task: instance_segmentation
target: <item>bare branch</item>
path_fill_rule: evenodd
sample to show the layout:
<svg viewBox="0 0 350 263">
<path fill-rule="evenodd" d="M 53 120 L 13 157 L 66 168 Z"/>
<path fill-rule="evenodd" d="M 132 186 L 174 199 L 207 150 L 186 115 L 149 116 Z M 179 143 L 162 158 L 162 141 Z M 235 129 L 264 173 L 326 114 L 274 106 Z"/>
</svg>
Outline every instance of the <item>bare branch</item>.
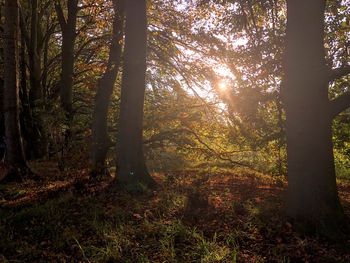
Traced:
<svg viewBox="0 0 350 263">
<path fill-rule="evenodd" d="M 343 77 L 349 74 L 350 74 L 350 65 L 345 65 L 341 67 L 331 70 L 330 69 L 329 77 L 329 81 L 335 81 L 335 80 Z"/>
<path fill-rule="evenodd" d="M 331 104 L 331 115 L 333 118 L 350 107 L 350 91 L 343 94 L 330 102 Z"/>
<path fill-rule="evenodd" d="M 59 1 L 55 3 L 55 8 L 59 23 L 62 30 L 66 27 L 67 23 L 67 22 L 64 16 L 63 12 L 62 7 Z"/>
<path fill-rule="evenodd" d="M 197 150 L 206 150 L 206 152 L 217 157 L 219 159 L 230 163 L 233 165 L 252 168 L 249 164 L 234 160 L 226 156 L 235 153 L 240 153 L 245 151 L 222 152 L 218 152 L 209 145 L 196 133 L 192 130 L 188 128 L 182 128 L 180 129 L 176 129 L 163 132 L 164 133 L 157 134 L 153 136 L 148 140 L 144 141 L 144 144 L 150 144 L 156 141 L 163 141 L 161 140 L 172 138 L 174 134 L 181 134 L 181 133 L 193 135 L 197 141 L 198 143 L 205 147 L 202 149 L 198 148 Z M 195 149 L 192 146 L 191 149 Z"/>
</svg>

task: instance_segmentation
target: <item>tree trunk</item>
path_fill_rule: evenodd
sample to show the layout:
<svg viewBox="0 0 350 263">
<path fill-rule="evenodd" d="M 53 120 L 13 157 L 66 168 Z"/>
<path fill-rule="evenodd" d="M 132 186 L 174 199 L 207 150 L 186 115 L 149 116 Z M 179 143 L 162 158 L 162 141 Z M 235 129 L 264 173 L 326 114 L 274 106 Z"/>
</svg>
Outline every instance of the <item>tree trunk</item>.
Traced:
<svg viewBox="0 0 350 263">
<path fill-rule="evenodd" d="M 4 117 L 3 100 L 4 102 L 4 83 L 2 78 L 0 78 L 0 110 L 0 139 L 4 137 L 5 135 Z"/>
<path fill-rule="evenodd" d="M 123 37 L 124 15 L 124 7 L 123 1 L 119 1 L 113 0 L 114 10 L 114 17 L 112 37 L 109 53 L 109 58 L 106 70 L 104 74 L 98 82 L 92 126 L 92 162 L 93 167 L 92 172 L 93 176 L 104 174 L 108 172 L 106 168 L 106 159 L 109 147 L 111 145 L 107 129 L 107 120 L 109 104 L 119 69 L 121 62 L 122 45 Z"/>
<path fill-rule="evenodd" d="M 40 25 L 38 21 L 38 0 L 31 0 L 30 32 L 28 32 L 22 12 L 21 14 L 21 26 L 22 36 L 25 40 L 28 51 L 28 62 L 30 86 L 29 92 L 29 101 L 31 113 L 31 120 L 30 128 L 28 131 L 27 146 L 30 159 L 41 158 L 45 156 L 47 152 L 47 138 L 44 126 L 43 113 L 44 109 L 43 90 L 41 80 L 42 74 L 40 50 L 38 43 Z"/>
<path fill-rule="evenodd" d="M 17 0 L 5 0 L 5 22 L 4 45 L 4 101 L 5 129 L 5 133 L 7 149 L 6 159 L 12 167 L 20 172 L 24 172 L 27 168 L 23 150 L 22 139 L 20 130 L 19 109 L 19 85 L 18 74 L 19 76 L 18 67 L 18 35 L 19 21 L 18 16 L 18 4 Z"/>
<path fill-rule="evenodd" d="M 291 217 L 319 229 L 323 224 L 332 227 L 344 219 L 337 191 L 332 140 L 332 117 L 328 95 L 328 70 L 326 66 L 324 46 L 324 22 L 325 0 L 310 1 L 300 0 L 288 0 L 287 42 L 285 60 L 285 69 L 286 79 L 283 93 L 286 111 L 286 117 L 288 176 L 288 213 Z"/>
<path fill-rule="evenodd" d="M 78 0 L 67 0 L 67 20 L 64 16 L 62 8 L 60 4 L 58 3 L 55 4 L 56 13 L 57 13 L 60 25 L 62 32 L 62 45 L 61 49 L 62 55 L 61 73 L 60 86 L 60 94 L 61 104 L 66 116 L 69 125 L 72 117 L 73 91 L 74 69 L 74 51 L 76 36 L 76 28 L 78 9 Z"/>
<path fill-rule="evenodd" d="M 31 0 L 31 16 L 30 35 L 30 39 L 28 45 L 29 60 L 30 80 L 31 88 L 29 94 L 31 106 L 32 110 L 40 106 L 42 102 L 42 97 L 41 74 L 41 60 L 40 55 L 38 49 L 38 0 Z"/>
<path fill-rule="evenodd" d="M 154 186 L 154 181 L 149 174 L 145 162 L 143 150 L 143 113 L 145 89 L 146 58 L 147 40 L 147 27 L 146 0 L 128 0 L 125 4 L 126 17 L 125 44 L 121 97 L 120 113 L 119 120 L 119 133 L 117 145 L 118 151 L 117 160 L 118 158 L 118 180 L 123 184 L 132 184 L 143 183 L 149 186 Z"/>
<path fill-rule="evenodd" d="M 67 128 L 64 133 L 64 146 L 62 146 L 62 167 L 64 168 L 64 164 L 67 157 L 65 153 L 68 152 L 69 145 L 72 136 L 71 129 L 73 118 L 73 94 L 74 72 L 74 64 L 75 60 L 74 53 L 75 42 L 77 33 L 76 32 L 76 28 L 78 9 L 78 4 L 79 0 L 67 0 L 67 19 L 65 16 L 63 10 L 59 1 L 55 3 L 56 12 L 61 29 L 62 33 L 61 60 L 60 92 L 60 98 L 61 106 L 64 112 L 65 116 L 64 122 Z"/>
<path fill-rule="evenodd" d="M 5 129 L 4 125 L 3 98 L 3 90 L 4 86 L 2 75 L 0 75 L 0 139 L 4 137 Z M 0 41 L 0 65 L 3 69 L 3 45 Z M 2 5 L 0 5 L 0 20 L 2 20 L 3 16 Z M 1 23 L 0 26 L 0 34 L 3 35 L 3 27 Z"/>
<path fill-rule="evenodd" d="M 23 37 L 21 37 L 20 52 L 19 58 L 20 70 L 20 83 L 19 88 L 20 86 L 19 94 L 21 107 L 20 116 L 20 123 L 22 135 L 25 142 L 29 142 L 32 140 L 31 135 L 33 121 L 32 116 L 29 100 L 27 82 L 27 76 L 26 53 L 26 48 L 25 41 Z M 31 156 L 31 150 L 28 143 L 24 143 L 24 149 L 26 157 Z"/>
</svg>

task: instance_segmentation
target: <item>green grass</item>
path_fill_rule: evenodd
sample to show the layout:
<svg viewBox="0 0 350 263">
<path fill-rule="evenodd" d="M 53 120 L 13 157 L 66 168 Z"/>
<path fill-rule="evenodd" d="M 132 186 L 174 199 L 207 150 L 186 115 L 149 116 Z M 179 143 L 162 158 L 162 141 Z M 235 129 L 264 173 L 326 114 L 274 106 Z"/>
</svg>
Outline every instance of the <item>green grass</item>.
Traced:
<svg viewBox="0 0 350 263">
<path fill-rule="evenodd" d="M 296 235 L 286 222 L 281 211 L 281 199 L 274 194 L 263 197 L 259 190 L 252 187 L 268 180 L 264 177 L 253 183 L 248 181 L 232 188 L 228 185 L 224 191 L 212 191 L 216 198 L 221 196 L 224 201 L 223 207 L 215 207 L 211 204 L 197 211 L 188 211 L 188 205 L 191 188 L 183 184 L 183 179 L 165 183 L 157 192 L 146 192 L 142 195 L 134 196 L 115 187 L 93 194 L 66 193 L 55 199 L 21 208 L 0 208 L 0 261 L 17 262 L 121 262 L 125 263 L 152 262 L 201 262 L 205 263 L 218 262 L 293 262 L 307 258 L 311 260 L 319 260 L 318 253 L 326 251 L 321 257 L 325 262 L 338 257 L 345 262 L 350 258 L 350 251 L 344 247 L 340 248 L 316 238 L 309 238 Z M 211 197 L 207 185 L 203 185 L 195 191 L 203 191 L 199 193 Z M 235 191 L 244 191 L 240 200 L 229 196 Z M 240 181 L 239 177 L 233 181 Z"/>
<path fill-rule="evenodd" d="M 29 259 L 33 261 L 45 258 L 58 259 L 68 257 L 82 260 L 88 262 L 154 262 L 155 258 L 161 262 L 190 262 L 231 262 L 237 252 L 230 249 L 227 245 L 218 243 L 215 236 L 207 239 L 201 232 L 190 226 L 186 226 L 181 220 L 175 219 L 167 220 L 163 215 L 184 207 L 184 196 L 165 191 L 158 206 L 152 214 L 152 219 L 148 218 L 145 213 L 137 216 L 137 210 L 144 207 L 139 207 L 139 201 L 134 200 L 126 193 L 120 198 L 133 208 L 135 213 L 131 214 L 116 205 L 116 207 L 107 206 L 103 199 L 109 199 L 104 195 L 99 196 L 97 200 L 93 197 L 82 200 L 77 200 L 72 196 L 68 196 L 20 210 L 1 210 L 0 231 L 1 238 L 0 243 L 1 251 L 6 258 L 20 261 Z"/>
</svg>

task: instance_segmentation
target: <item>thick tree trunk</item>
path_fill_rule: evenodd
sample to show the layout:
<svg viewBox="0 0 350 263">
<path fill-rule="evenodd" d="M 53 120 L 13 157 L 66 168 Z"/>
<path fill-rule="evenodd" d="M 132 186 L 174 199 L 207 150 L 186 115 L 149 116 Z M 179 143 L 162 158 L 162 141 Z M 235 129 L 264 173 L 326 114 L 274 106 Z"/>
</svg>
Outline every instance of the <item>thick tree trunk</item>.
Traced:
<svg viewBox="0 0 350 263">
<path fill-rule="evenodd" d="M 343 219 L 343 213 L 338 196 L 336 182 L 332 140 L 332 117 L 328 95 L 328 81 L 324 47 L 324 20 L 325 0 L 310 1 L 300 0 L 288 0 L 287 41 L 285 63 L 286 80 L 283 92 L 286 110 L 287 145 L 288 163 L 288 214 L 299 221 L 307 223 L 317 228 L 325 224 L 337 223 Z"/>
<path fill-rule="evenodd" d="M 146 58 L 147 38 L 147 29 L 146 0 L 128 0 L 125 4 L 126 17 L 125 44 L 121 98 L 119 122 L 119 133 L 117 145 L 118 151 L 117 160 L 118 158 L 118 180 L 124 184 L 132 184 L 143 183 L 150 186 L 154 185 L 154 181 L 149 174 L 145 162 L 143 150 L 143 113 L 145 89 Z"/>
<path fill-rule="evenodd" d="M 92 126 L 92 166 L 93 164 L 92 172 L 93 176 L 104 174 L 108 172 L 106 168 L 106 157 L 111 144 L 108 134 L 107 127 L 107 121 L 109 104 L 121 62 L 122 43 L 123 39 L 124 10 L 123 1 L 119 1 L 113 0 L 114 10 L 114 17 L 112 37 L 109 53 L 109 59 L 105 73 L 98 82 Z"/>
<path fill-rule="evenodd" d="M 20 129 L 19 110 L 19 85 L 18 74 L 19 76 L 18 67 L 18 30 L 19 26 L 18 11 L 18 4 L 17 0 L 5 0 L 5 22 L 4 45 L 4 99 L 3 103 L 5 120 L 5 133 L 7 149 L 6 159 L 12 167 L 21 172 L 24 172 L 27 168 L 24 154 Z"/>
</svg>

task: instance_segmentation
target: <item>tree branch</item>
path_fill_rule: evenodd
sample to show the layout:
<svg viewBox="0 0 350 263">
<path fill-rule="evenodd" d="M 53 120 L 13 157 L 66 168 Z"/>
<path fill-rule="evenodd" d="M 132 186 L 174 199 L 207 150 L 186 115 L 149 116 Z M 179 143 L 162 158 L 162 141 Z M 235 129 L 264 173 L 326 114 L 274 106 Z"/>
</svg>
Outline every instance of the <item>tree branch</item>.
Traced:
<svg viewBox="0 0 350 263">
<path fill-rule="evenodd" d="M 20 27 L 22 35 L 27 46 L 28 48 L 30 45 L 30 40 L 29 33 L 25 25 L 26 25 L 26 21 L 25 23 L 23 12 L 21 7 L 19 8 L 20 20 Z"/>
<path fill-rule="evenodd" d="M 176 129 L 162 132 L 162 133 L 154 135 L 149 139 L 144 141 L 144 144 L 150 144 L 155 142 L 156 141 L 161 141 L 166 139 L 170 139 L 174 137 L 174 134 L 177 134 L 186 133 L 190 135 L 193 135 L 195 138 L 204 148 L 199 148 L 196 150 L 205 150 L 205 152 L 209 153 L 219 159 L 230 163 L 233 165 L 236 165 L 250 168 L 252 167 L 248 164 L 238 161 L 237 161 L 225 156 L 235 153 L 243 152 L 244 151 L 224 152 L 218 152 L 209 145 L 196 133 L 190 129 L 185 127 L 185 128 Z"/>
<path fill-rule="evenodd" d="M 62 32 L 65 28 L 67 24 L 67 22 L 64 16 L 61 4 L 59 3 L 61 2 L 56 2 L 55 4 L 55 8 L 57 16 L 60 26 L 62 30 Z"/>
<path fill-rule="evenodd" d="M 343 77 L 349 74 L 350 74 L 350 65 L 344 65 L 342 67 L 330 70 L 329 75 L 329 81 L 335 81 L 335 80 Z"/>
<path fill-rule="evenodd" d="M 333 118 L 350 107 L 350 91 L 348 91 L 330 102 L 331 104 L 331 115 Z"/>
</svg>

